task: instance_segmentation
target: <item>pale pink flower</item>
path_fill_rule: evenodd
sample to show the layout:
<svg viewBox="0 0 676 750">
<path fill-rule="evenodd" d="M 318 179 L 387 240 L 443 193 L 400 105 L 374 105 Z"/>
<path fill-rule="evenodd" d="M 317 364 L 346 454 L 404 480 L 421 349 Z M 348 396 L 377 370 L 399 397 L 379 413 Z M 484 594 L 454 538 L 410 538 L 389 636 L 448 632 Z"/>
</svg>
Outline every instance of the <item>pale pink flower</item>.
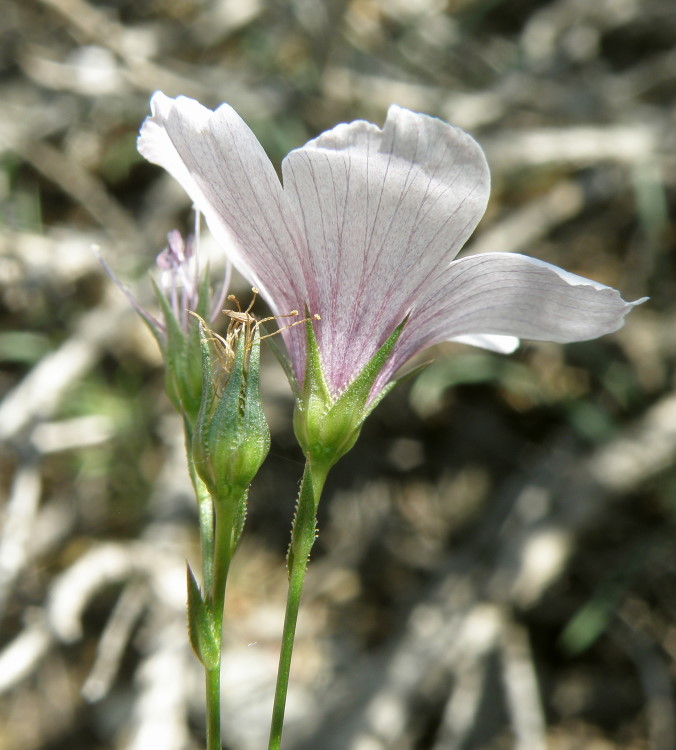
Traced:
<svg viewBox="0 0 676 750">
<path fill-rule="evenodd" d="M 437 119 L 391 105 L 383 129 L 362 120 L 339 125 L 289 153 L 282 163 L 283 185 L 255 135 L 227 103 L 212 111 L 185 96 L 173 99 L 156 92 L 151 101 L 152 114 L 143 125 L 138 145 L 141 155 L 170 172 L 184 188 L 237 268 L 260 290 L 276 315 L 306 309 L 322 318 L 314 325 L 325 377 L 333 396 L 339 396 L 402 321 L 409 318 L 390 358 L 377 379 L 372 395 L 376 394 L 413 355 L 434 344 L 454 339 L 501 351 L 513 351 L 519 338 L 565 342 L 591 339 L 616 330 L 635 303 L 625 302 L 616 290 L 520 254 L 489 253 L 455 259 L 485 211 L 490 189 L 489 171 L 481 148 L 468 134 Z M 282 331 L 297 380 L 302 384 L 305 364 L 305 333 L 302 325 Z"/>
</svg>

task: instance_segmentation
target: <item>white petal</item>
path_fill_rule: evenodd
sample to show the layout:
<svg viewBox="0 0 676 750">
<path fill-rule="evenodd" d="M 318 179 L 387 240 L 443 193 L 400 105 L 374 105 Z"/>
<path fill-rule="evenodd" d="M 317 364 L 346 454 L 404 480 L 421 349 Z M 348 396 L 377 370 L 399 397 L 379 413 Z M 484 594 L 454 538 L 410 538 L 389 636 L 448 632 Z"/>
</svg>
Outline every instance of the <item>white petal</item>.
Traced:
<svg viewBox="0 0 676 750">
<path fill-rule="evenodd" d="M 518 347 L 520 342 L 517 337 L 511 336 L 484 334 L 470 334 L 453 337 L 452 341 L 504 354 L 509 354 L 514 352 Z"/>
<path fill-rule="evenodd" d="M 172 99 L 159 92 L 151 100 L 152 115 L 143 124 L 138 142 L 139 152 L 150 161 L 163 167 L 178 181 L 204 216 L 214 236 L 225 247 L 236 266 L 254 284 L 260 288 L 277 312 L 288 312 L 287 300 L 304 296 L 303 267 L 304 243 L 274 168 L 252 132 L 232 108 L 223 103 L 214 113 L 194 100 L 184 97 Z"/>
<path fill-rule="evenodd" d="M 472 232 L 485 209 L 489 191 L 489 174 L 483 153 L 473 138 L 437 119 L 392 106 L 382 129 L 363 121 L 340 125 L 290 154 L 283 163 L 284 188 L 298 216 L 307 240 L 312 278 L 310 308 L 321 313 L 322 323 L 317 329 L 328 381 L 338 390 L 355 375 L 404 316 L 424 288 L 445 269 Z"/>
<path fill-rule="evenodd" d="M 414 310 L 401 338 L 390 369 L 395 369 L 420 350 L 432 344 L 461 337 L 487 334 L 564 343 L 592 339 L 614 331 L 622 326 L 626 315 L 634 306 L 643 302 L 645 298 L 631 303 L 624 301 L 618 291 L 594 281 L 567 272 L 553 265 L 521 255 L 508 253 L 488 253 L 459 259 L 451 263 L 444 278 L 426 300 Z"/>
</svg>

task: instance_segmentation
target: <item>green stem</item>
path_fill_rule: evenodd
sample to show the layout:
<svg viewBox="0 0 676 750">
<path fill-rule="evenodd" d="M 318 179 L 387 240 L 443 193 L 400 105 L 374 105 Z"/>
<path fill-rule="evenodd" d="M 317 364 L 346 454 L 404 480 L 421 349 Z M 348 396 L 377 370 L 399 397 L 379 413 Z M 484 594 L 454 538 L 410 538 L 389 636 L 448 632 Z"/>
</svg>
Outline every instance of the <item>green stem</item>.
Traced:
<svg viewBox="0 0 676 750">
<path fill-rule="evenodd" d="M 313 466 L 308 458 L 303 476 L 293 526 L 288 556 L 289 586 L 283 631 L 268 750 L 276 750 L 280 749 L 294 640 L 303 585 L 310 552 L 316 536 L 316 511 L 329 468 Z"/>
<path fill-rule="evenodd" d="M 209 566 L 213 572 L 211 589 L 208 596 L 208 603 L 214 622 L 215 636 L 219 645 L 218 663 L 211 669 L 205 669 L 206 683 L 206 710 L 207 750 L 221 750 L 221 722 L 220 681 L 223 614 L 226 582 L 231 556 L 226 546 L 225 554 L 222 546 L 223 524 L 217 512 L 216 517 L 216 539 L 210 543 L 215 554 Z"/>
<path fill-rule="evenodd" d="M 221 750 L 220 713 L 220 658 L 219 660 L 218 667 L 211 670 L 206 670 L 206 698 L 207 720 L 206 726 L 207 734 L 207 750 Z"/>
<path fill-rule="evenodd" d="M 220 635 L 222 628 L 223 615 L 227 578 L 231 561 L 234 554 L 238 536 L 234 527 L 235 523 L 236 509 L 234 504 L 217 502 L 215 509 L 215 538 L 213 546 L 213 576 L 210 597 L 212 612 Z"/>
<path fill-rule="evenodd" d="M 216 551 L 220 549 L 217 530 L 223 535 L 222 524 L 217 524 L 213 498 L 197 472 L 192 455 L 192 431 L 186 420 L 184 426 L 189 474 L 195 492 L 198 508 L 203 587 L 212 601 L 216 591 L 221 592 L 218 598 L 219 603 L 216 608 L 212 608 L 212 613 L 221 612 L 216 621 L 219 641 L 222 635 L 223 604 L 229 559 L 226 565 L 215 566 L 215 561 L 220 558 Z M 220 711 L 220 675 L 221 659 L 219 653 L 218 664 L 213 669 L 205 669 L 206 718 L 207 750 L 221 750 Z M 218 575 L 214 576 L 216 566 Z"/>
<path fill-rule="evenodd" d="M 239 496 L 222 497 L 214 505 L 215 534 L 210 544 L 211 560 L 210 568 L 211 574 L 211 585 L 208 590 L 208 600 L 215 627 L 215 635 L 220 645 L 222 640 L 224 606 L 227 578 L 230 565 L 241 531 L 243 505 L 246 501 L 246 492 Z M 207 750 L 221 750 L 220 713 L 220 678 L 221 656 L 219 652 L 218 664 L 212 669 L 206 670 L 207 743 Z"/>
</svg>

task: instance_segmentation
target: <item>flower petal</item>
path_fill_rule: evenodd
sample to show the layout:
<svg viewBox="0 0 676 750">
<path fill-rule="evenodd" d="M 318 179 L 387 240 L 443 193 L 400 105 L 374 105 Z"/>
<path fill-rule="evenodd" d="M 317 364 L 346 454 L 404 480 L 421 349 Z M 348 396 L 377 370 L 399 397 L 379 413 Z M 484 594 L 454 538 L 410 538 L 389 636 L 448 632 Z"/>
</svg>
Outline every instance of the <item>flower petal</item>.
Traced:
<svg viewBox="0 0 676 750">
<path fill-rule="evenodd" d="M 366 363 L 404 317 L 421 291 L 443 272 L 469 236 L 486 208 L 490 179 L 484 155 L 477 143 L 466 133 L 439 120 L 392 105 L 383 129 L 363 121 L 340 125 L 288 155 L 283 164 L 284 187 L 307 240 L 310 275 L 307 304 L 323 318 L 316 331 L 327 379 L 334 392 L 341 391 Z"/>
<path fill-rule="evenodd" d="M 224 104 L 213 112 L 188 97 L 170 98 L 158 91 L 151 100 L 152 115 L 143 123 L 137 149 L 148 160 L 165 168 L 181 185 L 206 219 L 212 233 L 225 248 L 238 269 L 254 284 L 259 287 L 277 313 L 288 313 L 287 301 L 304 297 L 303 270 L 304 241 L 272 164 L 254 134 L 231 107 Z"/>
<path fill-rule="evenodd" d="M 627 313 L 647 298 L 631 302 L 624 301 L 619 292 L 602 284 L 565 271 L 555 266 L 523 255 L 507 253 L 486 253 L 453 261 L 437 287 L 412 313 L 387 372 L 382 374 L 381 381 L 386 382 L 395 370 L 421 349 L 439 342 L 472 336 L 496 335 L 564 343 L 592 339 L 620 329 Z"/>
<path fill-rule="evenodd" d="M 509 354 L 514 352 L 518 347 L 520 342 L 518 338 L 513 336 L 495 335 L 489 334 L 469 334 L 454 337 L 452 341 L 504 354 Z"/>
</svg>

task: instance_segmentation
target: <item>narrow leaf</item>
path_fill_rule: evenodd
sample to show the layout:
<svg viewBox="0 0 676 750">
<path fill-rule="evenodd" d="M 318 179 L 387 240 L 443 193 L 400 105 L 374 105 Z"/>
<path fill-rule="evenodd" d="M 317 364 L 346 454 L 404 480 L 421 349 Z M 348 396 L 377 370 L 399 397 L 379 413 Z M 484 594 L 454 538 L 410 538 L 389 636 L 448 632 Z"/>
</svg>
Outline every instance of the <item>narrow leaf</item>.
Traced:
<svg viewBox="0 0 676 750">
<path fill-rule="evenodd" d="M 216 629 L 214 619 L 210 610 L 203 597 L 189 564 L 187 570 L 188 614 L 188 626 L 190 641 L 195 653 L 207 670 L 212 670 L 218 667 L 220 659 L 220 644 L 216 635 Z"/>
</svg>

